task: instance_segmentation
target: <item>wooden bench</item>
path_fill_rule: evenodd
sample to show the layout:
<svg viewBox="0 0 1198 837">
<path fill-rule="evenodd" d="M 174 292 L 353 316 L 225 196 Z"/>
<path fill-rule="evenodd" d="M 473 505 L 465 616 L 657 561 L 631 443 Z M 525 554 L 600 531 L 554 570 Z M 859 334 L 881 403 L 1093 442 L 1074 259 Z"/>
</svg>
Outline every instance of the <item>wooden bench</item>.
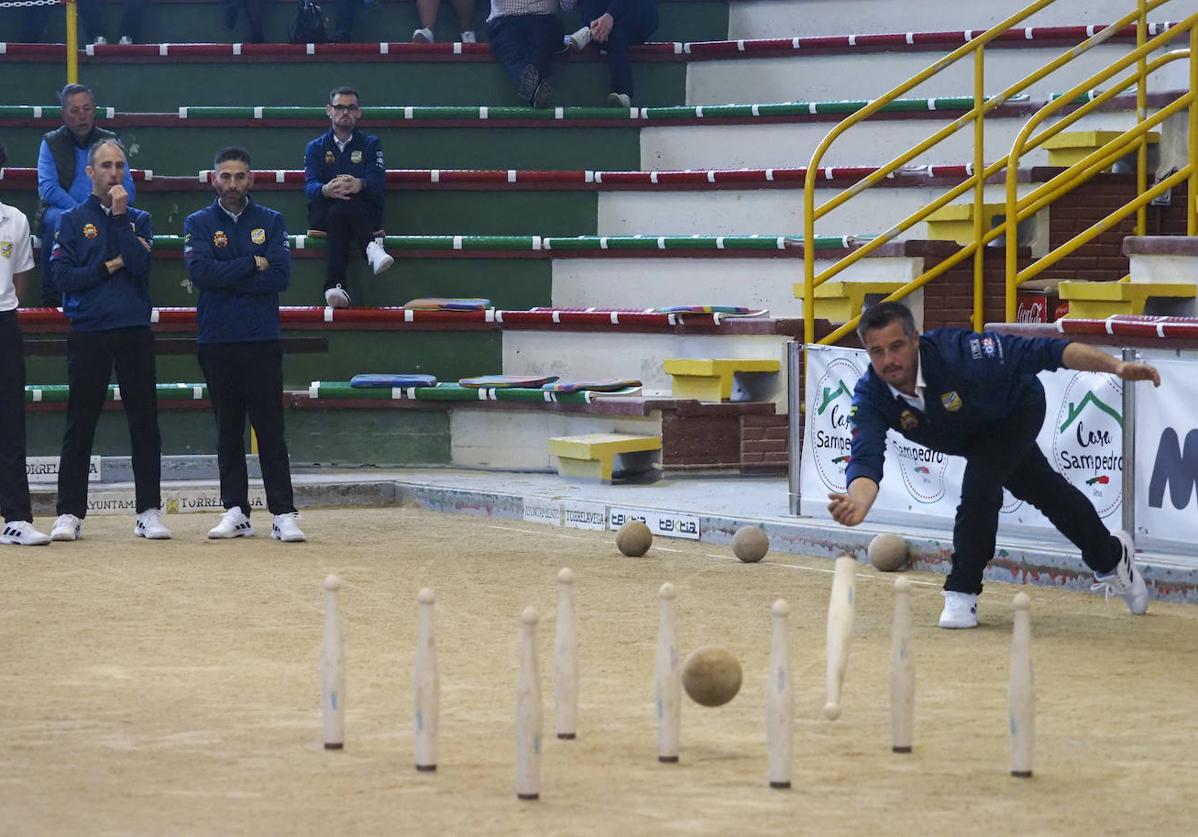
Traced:
<svg viewBox="0 0 1198 837">
<path fill-rule="evenodd" d="M 561 477 L 601 482 L 608 485 L 612 482 L 616 457 L 621 457 L 624 473 L 642 473 L 649 472 L 662 447 L 662 436 L 641 436 L 612 433 L 598 433 L 575 436 L 550 438 L 548 442 L 549 453 L 559 459 L 558 473 Z"/>
<path fill-rule="evenodd" d="M 1191 282 L 1125 282 L 1121 281 L 1093 282 L 1066 281 L 1060 283 L 1058 288 L 1060 299 L 1069 301 L 1069 312 L 1067 316 L 1072 319 L 1099 319 L 1118 314 L 1143 315 L 1150 301 L 1178 300 L 1164 305 L 1173 310 L 1152 312 L 1178 315 L 1193 314 L 1193 305 L 1181 301 L 1195 299 L 1198 286 Z"/>
<path fill-rule="evenodd" d="M 763 400 L 770 400 L 763 390 L 768 387 L 762 385 L 761 376 L 776 375 L 780 370 L 780 361 L 767 359 L 689 359 L 675 358 L 665 360 L 662 367 L 672 378 L 672 397 L 677 398 L 687 398 L 705 402 Z"/>
</svg>

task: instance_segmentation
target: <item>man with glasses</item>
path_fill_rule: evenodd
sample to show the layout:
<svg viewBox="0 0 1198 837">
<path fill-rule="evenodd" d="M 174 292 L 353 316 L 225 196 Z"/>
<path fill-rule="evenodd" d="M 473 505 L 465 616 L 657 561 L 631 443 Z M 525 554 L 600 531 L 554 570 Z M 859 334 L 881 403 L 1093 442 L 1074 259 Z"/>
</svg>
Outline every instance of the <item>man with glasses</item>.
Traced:
<svg viewBox="0 0 1198 837">
<path fill-rule="evenodd" d="M 359 131 L 360 106 L 358 91 L 342 85 L 331 91 L 326 110 L 332 129 L 308 143 L 305 155 L 306 191 L 308 202 L 310 235 L 327 238 L 325 301 L 332 308 L 348 307 L 351 298 L 346 288 L 346 273 L 351 250 L 364 256 L 374 274 L 381 274 L 392 266 L 393 258 L 384 251 L 381 235 L 385 168 L 381 145 L 377 137 Z"/>
</svg>

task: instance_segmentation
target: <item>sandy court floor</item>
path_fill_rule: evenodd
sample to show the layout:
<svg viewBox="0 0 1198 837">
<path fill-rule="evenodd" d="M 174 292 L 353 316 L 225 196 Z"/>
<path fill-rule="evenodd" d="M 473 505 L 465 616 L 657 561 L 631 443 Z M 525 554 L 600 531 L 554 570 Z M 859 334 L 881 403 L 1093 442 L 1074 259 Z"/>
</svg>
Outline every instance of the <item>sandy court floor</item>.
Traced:
<svg viewBox="0 0 1198 837">
<path fill-rule="evenodd" d="M 309 544 L 284 547 L 266 537 L 234 542 L 207 542 L 208 515 L 171 516 L 175 542 L 136 541 L 125 518 L 90 518 L 83 541 L 36 550 L 4 548 L 0 613 L 0 834 L 225 834 L 440 833 L 653 834 L 660 833 L 1183 834 L 1198 822 L 1198 607 L 1154 603 L 1149 617 L 1131 618 L 1120 601 L 1030 588 L 1038 700 L 1036 778 L 1022 781 L 1007 776 L 1006 691 L 1013 586 L 990 585 L 982 600 L 980 630 L 950 633 L 936 629 L 940 579 L 913 573 L 917 678 L 915 753 L 891 755 L 886 697 L 892 579 L 863 568 L 841 720 L 822 721 L 825 620 L 831 562 L 773 554 L 761 565 L 740 565 L 724 547 L 663 540 L 641 560 L 618 555 L 611 535 L 404 509 L 305 512 Z M 684 704 L 680 765 L 656 763 L 653 680 L 658 585 L 667 579 L 676 584 L 680 649 L 711 643 L 727 646 L 745 666 L 745 684 L 735 701 L 717 710 Z M 779 595 L 791 601 L 796 699 L 795 788 L 787 793 L 766 786 L 763 700 L 772 601 Z M 513 719 L 520 613 L 529 604 L 538 607 L 546 734 L 541 802 L 515 800 Z M 411 681 L 417 590 L 434 587 L 442 696 L 439 772 L 418 775 L 412 766 Z M 557 569 L 563 565 L 576 570 L 582 675 L 579 741 L 552 738 L 552 639 Z M 346 750 L 337 754 L 321 749 L 318 674 L 323 577 L 340 574 L 348 672 Z"/>
</svg>

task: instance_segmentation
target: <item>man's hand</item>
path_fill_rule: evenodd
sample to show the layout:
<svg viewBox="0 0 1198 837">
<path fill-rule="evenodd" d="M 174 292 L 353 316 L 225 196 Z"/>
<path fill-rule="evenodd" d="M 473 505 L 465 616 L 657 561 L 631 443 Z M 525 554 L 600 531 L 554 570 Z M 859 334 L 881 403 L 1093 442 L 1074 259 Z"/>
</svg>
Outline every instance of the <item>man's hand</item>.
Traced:
<svg viewBox="0 0 1198 837">
<path fill-rule="evenodd" d="M 349 200 L 351 194 L 358 190 L 353 188 L 353 184 L 357 182 L 357 179 L 349 175 L 338 175 L 331 180 L 322 187 L 322 193 L 327 197 L 331 199 Z"/>
<path fill-rule="evenodd" d="M 845 526 L 855 526 L 859 524 L 865 519 L 868 508 L 864 507 L 848 494 L 828 493 L 829 500 L 828 509 L 835 521 Z"/>
<path fill-rule="evenodd" d="M 364 185 L 362 180 L 356 177 L 345 175 L 346 179 L 343 194 L 347 197 L 361 192 Z"/>
<path fill-rule="evenodd" d="M 590 28 L 594 42 L 605 43 L 608 39 L 614 24 L 614 19 L 610 13 L 606 13 L 591 22 Z"/>
<path fill-rule="evenodd" d="M 256 271 L 263 272 L 267 270 L 270 265 L 268 260 L 264 256 L 255 255 L 254 257 Z"/>
<path fill-rule="evenodd" d="M 109 191 L 109 197 L 111 201 L 111 210 L 113 215 L 123 215 L 127 213 L 128 203 L 128 194 L 123 185 L 118 184 L 112 187 Z"/>
<path fill-rule="evenodd" d="M 1154 367 L 1148 364 L 1139 362 L 1119 362 L 1116 367 L 1115 374 L 1124 381 L 1152 381 L 1154 386 L 1159 387 L 1161 382 L 1159 371 Z"/>
<path fill-rule="evenodd" d="M 125 264 L 122 256 L 118 255 L 116 258 L 106 261 L 105 266 L 110 276 L 114 274 L 119 270 L 125 267 Z"/>
</svg>

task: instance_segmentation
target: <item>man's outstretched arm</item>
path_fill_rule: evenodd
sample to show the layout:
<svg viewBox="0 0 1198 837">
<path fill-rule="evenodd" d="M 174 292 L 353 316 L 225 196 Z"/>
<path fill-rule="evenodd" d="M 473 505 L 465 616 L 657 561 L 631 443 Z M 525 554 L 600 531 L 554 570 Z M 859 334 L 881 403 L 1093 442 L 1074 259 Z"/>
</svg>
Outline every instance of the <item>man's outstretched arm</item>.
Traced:
<svg viewBox="0 0 1198 837">
<path fill-rule="evenodd" d="M 1105 372 L 1113 374 L 1125 381 L 1152 381 L 1155 386 L 1160 387 L 1160 374 L 1156 368 L 1146 363 L 1122 361 L 1090 345 L 1070 342 L 1066 347 L 1062 355 L 1062 360 L 1066 368 L 1078 371 Z"/>
</svg>

